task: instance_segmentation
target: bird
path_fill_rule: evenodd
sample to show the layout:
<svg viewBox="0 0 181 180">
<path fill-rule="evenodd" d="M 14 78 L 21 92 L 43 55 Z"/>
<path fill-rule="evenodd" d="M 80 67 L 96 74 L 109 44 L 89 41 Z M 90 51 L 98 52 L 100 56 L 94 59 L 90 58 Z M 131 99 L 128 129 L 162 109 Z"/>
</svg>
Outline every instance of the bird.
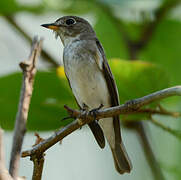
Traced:
<svg viewBox="0 0 181 180">
<path fill-rule="evenodd" d="M 102 105 L 106 108 L 120 105 L 118 92 L 116 84 L 105 54 L 103 47 L 98 39 L 94 30 L 88 21 L 83 18 L 76 16 L 63 16 L 52 23 L 46 24 L 42 24 L 43 27 L 50 29 L 54 32 L 56 37 L 60 37 L 64 47 L 63 54 L 63 62 L 65 73 L 71 89 L 74 95 L 76 101 L 81 110 L 95 110 Z M 113 157 L 115 166 L 117 172 L 121 174 L 126 173 L 130 173 L 132 166 L 130 159 L 127 153 L 121 137 L 120 124 L 120 119 L 118 115 L 110 118 L 106 118 L 94 121 L 88 124 L 98 144 L 101 148 L 105 147 L 105 136 L 112 152 Z"/>
</svg>

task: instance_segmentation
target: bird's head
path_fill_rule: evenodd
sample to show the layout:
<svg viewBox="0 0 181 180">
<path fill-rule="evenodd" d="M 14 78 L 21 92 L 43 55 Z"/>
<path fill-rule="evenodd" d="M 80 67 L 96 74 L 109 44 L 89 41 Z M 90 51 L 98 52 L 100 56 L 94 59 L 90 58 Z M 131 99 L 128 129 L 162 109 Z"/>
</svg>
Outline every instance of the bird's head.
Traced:
<svg viewBox="0 0 181 180">
<path fill-rule="evenodd" d="M 95 33 L 93 29 L 89 23 L 85 19 L 75 16 L 65 16 L 58 19 L 53 23 L 47 24 L 42 24 L 43 27 L 48 28 L 52 30 L 56 33 L 56 37 L 58 36 L 61 38 L 62 42 L 64 45 L 65 46 L 73 40 L 78 39 L 88 38 L 90 36 L 94 35 Z"/>
</svg>

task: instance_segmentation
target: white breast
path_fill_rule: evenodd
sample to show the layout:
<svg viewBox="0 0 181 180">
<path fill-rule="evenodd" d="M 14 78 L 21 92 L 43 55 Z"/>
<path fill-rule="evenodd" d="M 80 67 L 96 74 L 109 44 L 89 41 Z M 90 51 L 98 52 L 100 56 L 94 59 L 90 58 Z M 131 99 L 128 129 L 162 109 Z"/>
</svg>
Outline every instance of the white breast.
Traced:
<svg viewBox="0 0 181 180">
<path fill-rule="evenodd" d="M 107 86 L 105 79 L 96 62 L 93 56 L 92 56 L 84 50 L 80 50 L 81 45 L 79 41 L 76 42 L 75 42 L 64 50 L 64 61 L 65 71 L 68 78 L 70 82 L 71 87 L 75 97 L 81 107 L 82 106 L 84 102 L 90 109 L 95 108 L 97 108 L 100 104 L 104 104 L 104 108 L 109 106 L 109 94 Z"/>
</svg>

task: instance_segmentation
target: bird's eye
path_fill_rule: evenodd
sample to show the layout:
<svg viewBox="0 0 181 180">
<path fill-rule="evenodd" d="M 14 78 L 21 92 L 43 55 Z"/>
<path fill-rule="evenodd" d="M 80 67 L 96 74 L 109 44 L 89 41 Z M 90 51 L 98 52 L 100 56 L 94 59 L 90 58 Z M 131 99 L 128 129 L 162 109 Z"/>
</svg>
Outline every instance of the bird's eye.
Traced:
<svg viewBox="0 0 181 180">
<path fill-rule="evenodd" d="M 66 21 L 66 25 L 71 25 L 76 23 L 76 21 L 75 20 L 71 18 L 72 19 L 67 19 Z"/>
</svg>

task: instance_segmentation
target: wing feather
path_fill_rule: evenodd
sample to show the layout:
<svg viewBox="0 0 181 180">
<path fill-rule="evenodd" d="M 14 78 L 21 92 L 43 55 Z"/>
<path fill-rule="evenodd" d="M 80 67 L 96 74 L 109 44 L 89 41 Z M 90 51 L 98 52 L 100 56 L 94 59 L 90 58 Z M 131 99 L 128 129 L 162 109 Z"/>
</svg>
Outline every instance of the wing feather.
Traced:
<svg viewBox="0 0 181 180">
<path fill-rule="evenodd" d="M 111 96 L 111 106 L 115 106 L 119 105 L 119 97 L 118 92 L 114 78 L 109 66 L 109 65 L 105 56 L 105 54 L 102 46 L 99 41 L 100 40 L 96 40 L 96 43 L 99 50 L 103 58 L 103 69 L 102 71 L 106 80 L 107 86 L 109 90 L 109 92 Z M 119 142 L 121 141 L 120 126 L 119 116 L 116 116 L 112 118 L 114 119 L 113 121 L 115 133 L 115 137 Z"/>
</svg>

